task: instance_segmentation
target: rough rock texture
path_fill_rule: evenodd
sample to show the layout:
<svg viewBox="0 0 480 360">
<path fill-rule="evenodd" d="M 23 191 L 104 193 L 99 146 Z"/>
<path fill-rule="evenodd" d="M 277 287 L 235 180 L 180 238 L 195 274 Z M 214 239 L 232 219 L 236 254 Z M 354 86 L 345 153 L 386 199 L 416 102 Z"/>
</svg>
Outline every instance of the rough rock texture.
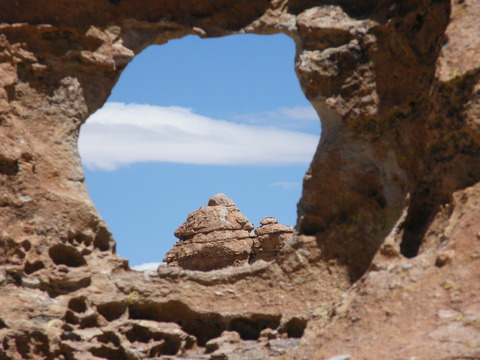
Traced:
<svg viewBox="0 0 480 360">
<path fill-rule="evenodd" d="M 223 359 L 476 359 L 480 358 L 479 255 L 480 213 L 480 3 L 475 0 L 366 1 L 256 0 L 201 0 L 169 1 L 92 0 L 68 1 L 27 0 L 0 2 L 0 359 L 123 359 L 156 358 Z M 259 262 L 205 273 L 160 266 L 156 273 L 130 271 L 126 263 L 115 255 L 115 242 L 88 197 L 76 145 L 79 128 L 86 118 L 103 104 L 127 62 L 147 46 L 191 34 L 208 37 L 243 33 L 285 33 L 296 42 L 295 68 L 302 89 L 322 119 L 322 139 L 304 180 L 297 227 L 298 235 L 280 253 L 274 263 Z"/>
<path fill-rule="evenodd" d="M 175 232 L 175 236 L 180 239 L 166 255 L 163 260 L 170 265 L 175 265 L 184 269 L 205 271 L 223 268 L 229 266 L 238 266 L 248 262 L 250 251 L 253 244 L 253 235 L 251 231 L 254 227 L 250 222 L 239 210 L 233 201 L 223 194 L 217 194 L 209 200 L 208 205 L 201 208 L 189 214 L 187 219 Z"/>
<path fill-rule="evenodd" d="M 250 258 L 249 262 L 252 263 L 259 260 L 270 261 L 275 260 L 278 254 L 285 244 L 293 238 L 293 227 L 279 224 L 277 219 L 272 217 L 266 217 L 260 222 L 261 226 L 254 229 L 254 232 L 256 236 L 250 254 Z"/>
<path fill-rule="evenodd" d="M 175 231 L 175 235 L 179 240 L 165 256 L 163 261 L 172 266 L 177 266 L 183 269 L 204 271 L 220 269 L 230 266 L 238 266 L 248 263 L 252 263 L 258 260 L 272 261 L 286 242 L 292 238 L 293 228 L 281 225 L 280 226 L 275 218 L 267 217 L 262 220 L 261 227 L 255 228 L 252 224 L 239 210 L 233 200 L 223 194 L 218 194 L 209 199 L 208 205 L 201 208 L 189 214 L 187 220 Z"/>
</svg>

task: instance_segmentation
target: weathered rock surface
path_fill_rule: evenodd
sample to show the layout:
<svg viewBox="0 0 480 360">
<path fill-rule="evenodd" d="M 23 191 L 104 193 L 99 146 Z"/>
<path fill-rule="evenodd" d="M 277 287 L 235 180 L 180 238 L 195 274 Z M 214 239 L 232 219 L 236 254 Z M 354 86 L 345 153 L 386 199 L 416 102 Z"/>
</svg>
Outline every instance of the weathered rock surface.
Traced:
<svg viewBox="0 0 480 360">
<path fill-rule="evenodd" d="M 167 358 L 280 359 L 476 359 L 480 358 L 479 257 L 480 221 L 480 113 L 479 2 L 475 0 L 366 1 L 254 0 L 194 0 L 176 1 L 82 0 L 73 6 L 71 1 L 24 0 L 0 2 L 0 359 L 104 359 Z M 78 130 L 87 117 L 102 105 L 128 62 L 145 47 L 191 34 L 212 37 L 245 33 L 285 33 L 296 42 L 295 68 L 302 90 L 322 119 L 322 138 L 305 178 L 298 210 L 297 236 L 283 248 L 273 263 L 258 262 L 209 272 L 195 272 L 162 265 L 157 272 L 134 273 L 115 253 L 115 243 L 88 196 L 77 148 Z M 221 337 L 224 331 L 239 333 L 240 338 Z M 209 354 L 204 351 L 207 343 L 219 348 Z"/>
<path fill-rule="evenodd" d="M 171 265 L 175 265 L 187 270 L 211 270 L 223 268 L 229 266 L 237 266 L 247 263 L 253 242 L 253 225 L 239 210 L 233 201 L 223 194 L 218 194 L 209 199 L 208 205 L 201 208 L 189 214 L 187 220 L 175 231 L 175 235 L 179 240 L 165 256 L 164 261 Z"/>
<path fill-rule="evenodd" d="M 278 254 L 285 244 L 293 238 L 293 227 L 279 224 L 277 219 L 272 217 L 266 217 L 260 222 L 261 226 L 254 229 L 254 232 L 256 236 L 250 253 L 250 263 L 260 260 L 271 261 L 275 260 Z"/>
<path fill-rule="evenodd" d="M 239 210 L 233 200 L 223 194 L 218 194 L 209 199 L 208 205 L 201 208 L 189 214 L 187 220 L 175 231 L 175 235 L 179 240 L 163 259 L 167 264 L 189 270 L 196 270 L 205 271 L 219 269 L 231 266 L 238 266 L 248 263 L 252 263 L 258 260 L 272 261 L 286 242 L 292 238 L 293 228 L 281 225 L 280 226 L 275 218 L 267 217 L 262 220 L 260 227 L 254 229 L 253 225 Z"/>
</svg>

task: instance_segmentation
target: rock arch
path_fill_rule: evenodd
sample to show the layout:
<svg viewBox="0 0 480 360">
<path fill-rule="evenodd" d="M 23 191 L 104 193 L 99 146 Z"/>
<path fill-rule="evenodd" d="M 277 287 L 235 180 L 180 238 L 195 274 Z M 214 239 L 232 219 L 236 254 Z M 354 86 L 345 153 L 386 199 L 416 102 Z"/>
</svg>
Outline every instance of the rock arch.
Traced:
<svg viewBox="0 0 480 360">
<path fill-rule="evenodd" d="M 188 352 L 201 334 L 219 334 L 219 330 L 234 331 L 249 338 L 301 336 L 307 326 L 303 344 L 283 342 L 289 351 L 319 358 L 332 356 L 349 336 L 363 330 L 378 355 L 392 348 L 400 355 L 412 356 L 397 338 L 384 345 L 376 331 L 378 303 L 394 308 L 393 317 L 409 319 L 413 302 L 427 301 L 424 294 L 408 287 L 412 280 L 394 273 L 395 266 L 413 265 L 417 282 L 426 285 L 440 281 L 433 268 L 421 270 L 399 254 L 413 258 L 423 248 L 420 261 L 428 262 L 449 244 L 455 243 L 460 252 L 479 229 L 471 212 L 478 196 L 479 164 L 478 100 L 479 62 L 462 44 L 462 26 L 470 26 L 477 35 L 475 15 L 479 10 L 476 2 L 422 1 L 328 1 L 320 3 L 306 0 L 175 1 L 81 0 L 73 6 L 70 1 L 30 0 L 0 4 L 0 214 L 1 274 L 3 307 L 0 322 L 4 359 L 26 356 L 75 358 L 78 354 L 91 354 L 103 358 L 127 358 L 134 350 L 133 342 L 149 344 L 136 357 Z M 294 38 L 297 48 L 295 67 L 302 89 L 322 119 L 322 138 L 304 182 L 297 227 L 299 234 L 274 264 L 259 263 L 249 267 L 204 274 L 168 269 L 145 275 L 129 271 L 126 262 L 115 255 L 115 243 L 87 195 L 76 143 L 80 126 L 90 114 L 103 104 L 125 65 L 143 48 L 194 33 L 205 38 L 238 33 L 273 34 L 281 32 Z M 401 284 L 415 300 L 403 306 L 394 304 L 383 286 L 393 281 Z M 419 353 L 444 354 L 440 338 L 430 337 L 430 341 L 412 346 Z M 470 279 L 457 265 L 447 269 L 460 285 Z M 258 342 L 256 353 L 291 358 Z M 432 312 L 425 311 L 426 333 L 436 327 Z M 353 341 L 350 348 L 359 357 L 367 351 L 361 343 Z M 364 310 L 372 316 L 368 324 L 353 318 Z M 467 351 L 458 341 L 449 351 L 457 355 Z M 452 254 L 444 252 L 438 266 L 449 264 Z M 333 338 L 325 329 L 346 333 L 343 339 Z M 465 263 L 471 274 L 478 274 L 478 265 Z M 451 232 L 454 224 L 465 224 L 464 231 Z M 94 329 L 87 336 L 81 329 Z M 321 335 L 323 345 L 313 340 Z M 201 338 L 201 346 L 211 338 Z"/>
</svg>

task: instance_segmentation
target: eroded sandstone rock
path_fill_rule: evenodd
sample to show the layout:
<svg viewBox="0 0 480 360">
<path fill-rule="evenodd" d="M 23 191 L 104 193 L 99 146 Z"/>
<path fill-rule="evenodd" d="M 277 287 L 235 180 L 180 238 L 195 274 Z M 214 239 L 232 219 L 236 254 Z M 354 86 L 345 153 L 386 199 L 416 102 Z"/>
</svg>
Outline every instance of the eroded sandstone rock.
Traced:
<svg viewBox="0 0 480 360">
<path fill-rule="evenodd" d="M 181 240 L 164 256 L 164 261 L 169 264 L 192 270 L 210 270 L 223 268 L 229 266 L 237 266 L 246 263 L 253 243 L 253 236 L 251 232 L 254 227 L 240 211 L 232 200 L 223 194 L 218 194 L 209 199 L 208 205 L 201 208 L 189 214 L 187 219 L 175 232 L 175 236 Z"/>
<path fill-rule="evenodd" d="M 306 0 L 259 1 L 201 0 L 169 1 L 85 0 L 73 7 L 71 1 L 24 0 L 0 2 L 0 359 L 131 359 L 155 356 L 159 358 L 212 359 L 204 345 L 229 330 L 241 335 L 232 346 L 217 345 L 222 359 L 328 359 L 347 355 L 354 359 L 475 359 L 480 357 L 479 259 L 480 149 L 479 119 L 480 113 L 479 2 L 474 0 L 354 1 L 321 2 Z M 304 93 L 322 119 L 322 139 L 304 180 L 295 240 L 286 244 L 273 263 L 258 262 L 211 272 L 198 272 L 163 266 L 156 272 L 134 273 L 115 253 L 115 243 L 88 196 L 77 148 L 78 131 L 83 121 L 104 103 L 126 64 L 145 47 L 192 34 L 213 37 L 244 33 L 287 34 L 296 42 L 295 70 Z M 192 337 L 198 346 L 175 346 Z M 446 260 L 437 261 L 445 254 L 455 254 Z M 278 334 L 274 340 L 260 334 Z"/>
<path fill-rule="evenodd" d="M 254 232 L 256 236 L 251 250 L 250 259 L 250 263 L 260 260 L 268 261 L 272 261 L 276 259 L 277 255 L 287 242 L 292 239 L 293 233 L 293 226 L 286 226 L 278 224 L 278 220 L 272 217 L 264 217 L 260 223 L 260 227 L 255 228 Z"/>
<path fill-rule="evenodd" d="M 240 212 L 233 200 L 223 194 L 218 194 L 209 199 L 208 205 L 201 208 L 189 214 L 187 219 L 175 232 L 175 236 L 180 239 L 164 257 L 164 261 L 173 266 L 178 266 L 183 269 L 204 271 L 224 268 L 230 266 L 238 266 L 259 260 L 272 261 L 283 246 L 292 236 L 293 228 L 280 225 L 275 218 L 268 217 L 263 219 L 260 227 L 255 229 L 251 222 Z"/>
</svg>

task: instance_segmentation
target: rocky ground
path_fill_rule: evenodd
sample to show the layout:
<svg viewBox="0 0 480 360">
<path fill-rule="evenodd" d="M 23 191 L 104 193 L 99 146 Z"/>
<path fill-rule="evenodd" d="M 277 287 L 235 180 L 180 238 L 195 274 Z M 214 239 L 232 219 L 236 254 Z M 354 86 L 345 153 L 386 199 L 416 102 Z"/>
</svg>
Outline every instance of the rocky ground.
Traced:
<svg viewBox="0 0 480 360">
<path fill-rule="evenodd" d="M 475 0 L 368 1 L 252 0 L 194 0 L 176 1 L 82 0 L 73 6 L 71 1 L 24 0 L 0 2 L 0 359 L 266 359 L 480 359 L 480 221 L 480 3 Z M 296 42 L 295 68 L 302 89 L 322 120 L 322 139 L 304 180 L 295 234 L 271 263 L 261 260 L 213 271 L 195 271 L 161 265 L 157 271 L 135 272 L 115 252 L 115 241 L 89 198 L 77 149 L 78 131 L 86 118 L 103 104 L 127 62 L 147 46 L 190 34 L 212 37 L 245 33 L 267 34 L 284 33 Z M 188 221 L 178 234 L 187 242 L 202 234 Z M 227 211 L 227 218 L 242 217 L 226 202 L 205 207 Z M 274 224 L 267 220 L 255 233 L 260 240 Z M 252 231 L 247 220 L 231 231 Z M 257 249 L 253 240 L 245 236 L 252 252 Z"/>
</svg>

